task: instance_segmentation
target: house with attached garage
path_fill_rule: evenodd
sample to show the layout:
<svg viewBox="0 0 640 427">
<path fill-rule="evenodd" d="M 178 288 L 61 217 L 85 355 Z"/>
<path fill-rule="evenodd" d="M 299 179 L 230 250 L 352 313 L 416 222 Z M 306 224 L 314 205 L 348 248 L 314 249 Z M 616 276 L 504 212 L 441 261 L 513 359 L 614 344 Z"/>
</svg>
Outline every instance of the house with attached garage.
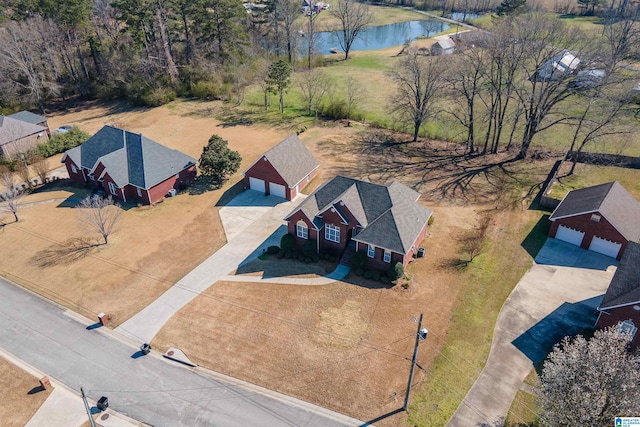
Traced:
<svg viewBox="0 0 640 427">
<path fill-rule="evenodd" d="M 244 173 L 244 188 L 259 191 L 267 195 L 271 195 L 290 200 L 294 199 L 309 182 L 316 176 L 320 164 L 297 136 L 293 134 L 260 156 Z"/>
<path fill-rule="evenodd" d="M 618 181 L 571 191 L 566 195 L 550 216 L 551 226 L 548 236 L 618 259 L 623 256 L 629 241 L 637 242 L 640 238 L 640 204 Z"/>
<path fill-rule="evenodd" d="M 17 155 L 36 147 L 37 144 L 48 141 L 48 128 L 40 125 L 7 116 L 0 115 L 0 154 L 7 159 L 13 159 Z"/>
<path fill-rule="evenodd" d="M 21 111 L 10 115 L 7 117 L 11 118 L 43 127 L 46 128 L 46 132 L 49 136 L 51 134 L 47 118 L 43 116 L 35 114 L 31 112 L 27 111 Z"/>
<path fill-rule="evenodd" d="M 197 172 L 195 159 L 179 151 L 169 148 L 138 134 L 111 126 L 105 126 L 83 144 L 65 152 L 61 161 L 65 164 L 71 180 L 99 189 L 121 201 L 144 204 L 152 204 L 185 187 L 195 179 Z"/>
<path fill-rule="evenodd" d="M 610 284 L 598 309 L 599 315 L 595 326 L 600 329 L 615 326 L 632 335 L 632 345 L 636 346 L 640 345 L 640 336 L 637 332 L 640 321 L 640 244 L 633 242 L 629 242 Z"/>
<path fill-rule="evenodd" d="M 418 202 L 420 194 L 400 183 L 394 182 L 388 185 L 382 185 L 341 176 L 337 176 L 323 184 L 298 205 L 285 219 L 288 224 L 288 233 L 294 236 L 297 247 L 302 248 L 308 240 L 312 240 L 316 242 L 318 252 L 339 256 L 349 248 L 356 252 L 365 252 L 367 256 L 368 267 L 387 270 L 389 266 L 399 262 L 406 266 L 416 252 L 418 246 L 426 236 L 428 223 L 433 213 Z"/>
</svg>

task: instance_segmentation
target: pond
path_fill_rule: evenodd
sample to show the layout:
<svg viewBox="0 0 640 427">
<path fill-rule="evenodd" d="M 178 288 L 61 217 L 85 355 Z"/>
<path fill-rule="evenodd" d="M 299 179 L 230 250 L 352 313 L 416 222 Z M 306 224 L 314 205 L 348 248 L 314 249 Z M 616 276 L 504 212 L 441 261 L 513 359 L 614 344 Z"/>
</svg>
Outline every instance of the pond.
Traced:
<svg viewBox="0 0 640 427">
<path fill-rule="evenodd" d="M 480 15 L 475 13 L 467 12 L 468 13 L 460 12 L 455 12 L 451 13 L 450 18 L 451 19 L 462 22 L 468 22 L 475 19 L 479 18 Z"/>
<path fill-rule="evenodd" d="M 429 37 L 448 29 L 450 26 L 441 21 L 422 20 L 418 21 L 411 21 L 381 26 L 370 27 L 364 30 L 359 38 L 355 40 L 350 51 L 369 50 L 374 50 L 403 45 L 406 40 L 413 40 L 421 36 Z M 315 35 L 317 50 L 324 53 L 330 53 L 330 48 L 337 48 L 341 50 L 338 40 L 338 32 L 320 32 Z"/>
</svg>

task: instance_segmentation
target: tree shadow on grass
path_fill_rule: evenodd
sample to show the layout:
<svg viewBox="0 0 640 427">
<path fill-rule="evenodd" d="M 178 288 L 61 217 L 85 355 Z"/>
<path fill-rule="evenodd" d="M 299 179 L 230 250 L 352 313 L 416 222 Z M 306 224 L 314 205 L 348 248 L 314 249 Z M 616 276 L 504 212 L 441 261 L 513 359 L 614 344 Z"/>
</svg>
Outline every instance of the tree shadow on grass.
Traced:
<svg viewBox="0 0 640 427">
<path fill-rule="evenodd" d="M 101 244 L 92 242 L 83 238 L 72 238 L 60 244 L 56 244 L 50 247 L 40 251 L 33 256 L 32 261 L 38 266 L 44 268 L 59 265 L 69 265 L 86 257 L 93 253 Z"/>
<path fill-rule="evenodd" d="M 208 176 L 204 175 L 200 175 L 187 187 L 188 194 L 193 195 L 200 195 L 210 191 L 216 190 L 220 188 L 224 184 Z"/>
</svg>

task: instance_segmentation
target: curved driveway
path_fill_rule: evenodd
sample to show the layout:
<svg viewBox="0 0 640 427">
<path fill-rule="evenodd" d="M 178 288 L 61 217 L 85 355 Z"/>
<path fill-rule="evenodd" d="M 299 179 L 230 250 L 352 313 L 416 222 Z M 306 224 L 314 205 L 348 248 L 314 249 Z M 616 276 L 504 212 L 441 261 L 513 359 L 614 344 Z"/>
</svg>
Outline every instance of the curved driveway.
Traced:
<svg viewBox="0 0 640 427">
<path fill-rule="evenodd" d="M 593 326 L 596 319 L 596 309 L 612 278 L 617 263 L 614 259 L 553 239 L 548 239 L 536 258 L 532 267 L 523 277 L 505 303 L 498 316 L 489 357 L 482 372 L 447 425 L 453 427 L 496 426 L 501 425 L 518 390 L 535 364 L 541 362 L 556 342 L 565 336 L 580 333 L 584 328 Z"/>
</svg>

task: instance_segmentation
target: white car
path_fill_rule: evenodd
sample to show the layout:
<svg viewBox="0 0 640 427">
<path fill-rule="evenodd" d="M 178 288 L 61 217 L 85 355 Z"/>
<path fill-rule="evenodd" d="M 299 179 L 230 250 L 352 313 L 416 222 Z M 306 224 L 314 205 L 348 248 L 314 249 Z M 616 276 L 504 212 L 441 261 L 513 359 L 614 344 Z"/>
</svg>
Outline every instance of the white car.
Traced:
<svg viewBox="0 0 640 427">
<path fill-rule="evenodd" d="M 52 133 L 57 134 L 63 134 L 68 132 L 72 130 L 73 128 L 73 126 L 69 125 L 64 125 L 52 131 Z"/>
</svg>

